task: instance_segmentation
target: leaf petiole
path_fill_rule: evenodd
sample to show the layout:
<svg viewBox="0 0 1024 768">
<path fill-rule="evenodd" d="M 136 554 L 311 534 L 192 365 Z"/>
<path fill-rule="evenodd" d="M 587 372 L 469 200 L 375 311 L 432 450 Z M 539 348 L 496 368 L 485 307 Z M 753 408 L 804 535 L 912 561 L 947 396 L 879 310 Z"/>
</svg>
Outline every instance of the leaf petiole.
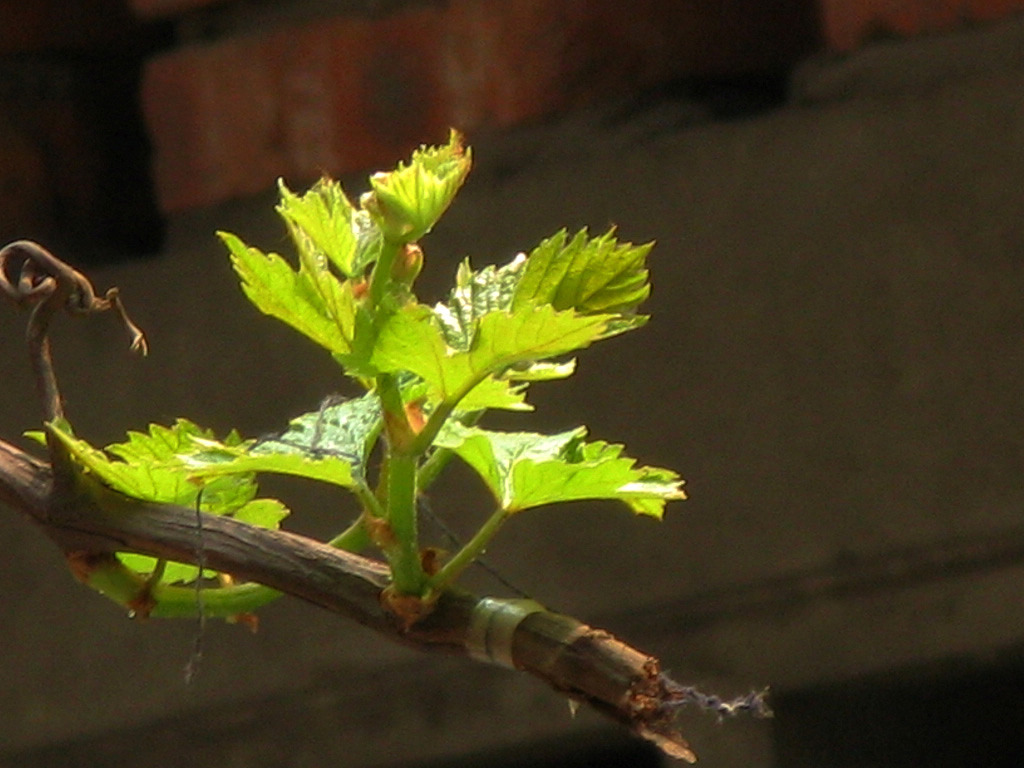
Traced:
<svg viewBox="0 0 1024 768">
<path fill-rule="evenodd" d="M 438 447 L 434 449 L 427 459 L 420 466 L 417 473 L 417 485 L 418 491 L 422 493 L 428 489 L 448 464 L 455 454 L 451 449 Z"/>
<path fill-rule="evenodd" d="M 439 594 L 452 584 L 473 561 L 484 554 L 488 545 L 511 514 L 504 509 L 499 508 L 489 517 L 468 542 L 431 577 L 428 585 L 431 595 Z"/>
<path fill-rule="evenodd" d="M 196 592 L 193 586 L 178 586 L 156 583 L 126 566 L 113 556 L 105 556 L 74 565 L 74 570 L 85 584 L 138 615 L 156 618 L 194 618 L 199 615 L 199 604 L 196 600 Z M 279 592 L 263 585 L 248 582 L 243 584 L 203 589 L 202 613 L 209 618 L 230 618 L 256 610 L 280 596 Z"/>
<path fill-rule="evenodd" d="M 361 516 L 343 531 L 325 543 L 335 548 L 354 553 L 359 552 L 366 548 L 371 542 L 369 534 L 365 525 L 364 516 Z"/>
<path fill-rule="evenodd" d="M 445 424 L 457 408 L 459 403 L 476 387 L 482 383 L 493 371 L 485 370 L 467 381 L 459 390 L 438 404 L 428 418 L 426 423 L 413 442 L 411 448 L 411 452 L 420 455 L 424 454 L 435 442 Z"/>
</svg>

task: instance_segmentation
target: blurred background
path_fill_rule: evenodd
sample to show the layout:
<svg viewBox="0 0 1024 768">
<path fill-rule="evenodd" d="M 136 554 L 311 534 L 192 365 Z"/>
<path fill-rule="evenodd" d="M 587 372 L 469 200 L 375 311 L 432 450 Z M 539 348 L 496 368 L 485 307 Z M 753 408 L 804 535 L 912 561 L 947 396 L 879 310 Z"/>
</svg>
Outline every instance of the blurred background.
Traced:
<svg viewBox="0 0 1024 768">
<path fill-rule="evenodd" d="M 98 445 L 181 415 L 221 431 L 272 432 L 347 385 L 326 355 L 247 305 L 213 232 L 228 229 L 263 249 L 289 252 L 284 226 L 273 213 L 277 177 L 298 189 L 326 172 L 361 193 L 368 171 L 390 167 L 420 143 L 445 141 L 449 125 L 467 133 L 476 168 L 450 212 L 425 242 L 424 299 L 441 299 L 461 259 L 502 263 L 562 227 L 617 228 L 622 240 L 654 241 L 649 326 L 583 355 L 573 380 L 533 386 L 535 413 L 501 420 L 522 429 L 557 430 L 583 423 L 646 463 L 679 469 L 691 495 L 657 523 L 594 503 L 531 512 L 504 528 L 488 559 L 518 589 L 659 656 L 674 678 L 731 696 L 770 685 L 774 720 L 725 722 L 687 711 L 682 722 L 705 766 L 1019 766 L 1024 740 L 1024 132 L 1024 2 L 911 0 L 638 1 L 417 0 L 0 0 L 0 239 L 36 238 L 105 287 L 116 285 L 152 344 L 149 359 L 131 359 L 115 321 L 59 321 L 54 340 L 58 371 L 75 431 Z M 530 678 L 466 662 L 418 655 L 294 600 L 264 610 L 259 630 L 209 623 L 197 680 L 183 679 L 197 629 L 194 623 L 136 622 L 73 580 L 56 549 L 15 512 L 0 517 L 0 766 L 191 766 L 659 766 L 667 761 L 588 711 L 572 718 L 564 699 Z M 15 441 L 40 421 L 22 342 L 25 317 L 0 309 L 0 436 Z M 353 513 L 346 500 L 303 486 L 268 483 L 293 506 L 290 529 L 325 536 Z M 482 496 L 468 475 L 456 472 L 430 494 L 434 512 L 463 535 L 480 519 Z M 508 593 L 483 571 L 470 580 L 478 591 Z M 439 526 L 425 521 L 427 536 L 446 545 Z"/>
</svg>

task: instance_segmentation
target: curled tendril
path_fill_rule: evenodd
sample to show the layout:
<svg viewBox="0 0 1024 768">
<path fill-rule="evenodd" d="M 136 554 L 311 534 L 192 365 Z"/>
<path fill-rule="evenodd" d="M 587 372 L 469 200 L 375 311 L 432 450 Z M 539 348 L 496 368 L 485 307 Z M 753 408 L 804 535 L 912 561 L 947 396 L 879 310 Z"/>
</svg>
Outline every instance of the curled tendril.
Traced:
<svg viewBox="0 0 1024 768">
<path fill-rule="evenodd" d="M 47 307 L 46 314 L 51 315 L 62 305 L 69 313 L 80 314 L 98 312 L 115 309 L 131 337 L 131 350 L 145 355 L 149 351 L 144 334 L 129 318 L 120 299 L 118 289 L 112 287 L 102 297 L 97 295 L 90 281 L 83 275 L 53 255 L 43 247 L 31 241 L 23 240 L 10 243 L 0 250 L 0 289 L 19 306 Z"/>
<path fill-rule="evenodd" d="M 49 323 L 60 308 L 73 314 L 87 314 L 115 309 L 131 338 L 131 350 L 146 355 L 148 348 L 144 334 L 128 317 L 115 287 L 99 297 L 88 279 L 35 242 L 20 239 L 0 248 L 0 292 L 20 306 L 32 308 L 26 335 L 32 365 L 40 395 L 45 419 L 49 422 L 63 419 L 63 409 L 50 354 L 48 335 Z M 60 452 L 51 441 L 50 454 L 56 471 Z"/>
</svg>

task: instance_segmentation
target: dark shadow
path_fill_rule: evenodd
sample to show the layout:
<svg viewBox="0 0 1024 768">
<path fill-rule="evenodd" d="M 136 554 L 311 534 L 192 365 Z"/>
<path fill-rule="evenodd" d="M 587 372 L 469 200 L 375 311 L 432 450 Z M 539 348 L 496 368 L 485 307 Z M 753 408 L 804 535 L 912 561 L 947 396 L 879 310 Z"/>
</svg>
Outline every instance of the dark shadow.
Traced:
<svg viewBox="0 0 1024 768">
<path fill-rule="evenodd" d="M 103 5 L 111 17 L 104 28 L 104 14 L 90 22 L 90 29 L 74 31 L 76 5 L 63 25 L 55 19 L 51 34 L 19 42 L 20 48 L 0 59 L 0 206 L 0 241 L 24 238 L 35 239 L 79 265 L 118 260 L 155 253 L 162 245 L 164 229 L 150 173 L 151 151 L 139 104 L 141 73 L 145 57 L 165 43 L 171 33 L 167 25 L 139 23 Z"/>
<path fill-rule="evenodd" d="M 517 744 L 512 748 L 479 752 L 459 758 L 419 763 L 409 768 L 478 768 L 482 766 L 489 768 L 658 768 L 666 764 L 660 751 L 649 743 L 629 736 L 622 732 L 601 732 L 587 734 L 575 734 L 565 737 L 547 739 L 525 744 Z"/>
<path fill-rule="evenodd" d="M 960 663 L 897 675 L 892 674 L 847 684 L 777 696 L 775 724 L 778 768 L 896 768 L 924 766 L 931 768 L 1017 768 L 1024 753 L 1024 648 L 995 665 Z"/>
</svg>

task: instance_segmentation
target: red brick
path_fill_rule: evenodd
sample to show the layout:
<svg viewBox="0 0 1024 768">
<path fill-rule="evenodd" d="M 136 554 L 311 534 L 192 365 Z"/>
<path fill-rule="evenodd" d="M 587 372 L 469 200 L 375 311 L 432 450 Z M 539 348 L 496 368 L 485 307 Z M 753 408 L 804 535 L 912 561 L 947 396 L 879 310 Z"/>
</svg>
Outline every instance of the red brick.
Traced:
<svg viewBox="0 0 1024 768">
<path fill-rule="evenodd" d="M 341 173 L 381 162 L 388 164 L 425 139 L 444 138 L 447 111 L 438 97 L 436 47 L 429 44 L 439 16 L 435 10 L 420 9 L 379 20 L 339 19 L 258 36 L 235 37 L 212 45 L 185 48 L 152 60 L 146 70 L 142 101 L 154 137 L 156 182 L 162 204 L 167 211 L 265 190 L 279 174 L 311 178 L 323 173 Z"/>
<path fill-rule="evenodd" d="M 826 43 L 829 48 L 840 51 L 853 50 L 871 39 L 896 36 L 906 37 L 949 30 L 965 23 L 997 19 L 1024 8 L 1024 0 L 819 0 L 820 16 Z"/>
<path fill-rule="evenodd" d="M 803 16 L 800 2 L 765 3 L 754 0 L 716 5 L 676 0 L 632 0 L 626 13 L 620 0 L 589 0 L 567 4 L 556 0 L 519 0 L 503 3 L 455 0 L 445 24 L 446 77 L 452 88 L 458 125 L 510 125 L 600 97 L 686 75 L 723 76 L 782 68 L 807 51 L 814 36 L 814 20 Z"/>
<path fill-rule="evenodd" d="M 264 108 L 274 106 L 267 93 L 260 93 L 261 82 L 267 79 L 255 47 L 231 41 L 214 47 L 188 48 L 151 61 L 147 67 L 142 94 L 143 108 L 154 139 L 154 174 L 159 198 L 164 209 L 173 210 L 191 202 L 220 199 L 228 194 L 245 194 L 244 174 L 262 176 L 271 169 L 262 167 L 264 152 L 252 136 L 266 120 Z M 234 86 L 224 72 L 234 75 Z"/>
<path fill-rule="evenodd" d="M 379 18 L 337 17 L 181 49 L 161 56 L 148 64 L 144 85 L 144 103 L 156 150 L 155 172 L 161 203 L 167 211 L 205 204 L 267 188 L 278 175 L 304 179 L 389 165 L 421 142 L 443 140 L 450 125 L 469 132 L 482 126 L 503 127 L 547 116 L 560 109 L 682 74 L 726 74 L 775 66 L 794 50 L 798 25 L 775 4 L 770 14 L 759 0 L 729 4 L 728 11 L 680 0 L 634 0 L 626 14 L 618 0 L 587 0 L 570 4 L 557 0 L 453 0 L 447 4 L 411 7 Z"/>
</svg>

